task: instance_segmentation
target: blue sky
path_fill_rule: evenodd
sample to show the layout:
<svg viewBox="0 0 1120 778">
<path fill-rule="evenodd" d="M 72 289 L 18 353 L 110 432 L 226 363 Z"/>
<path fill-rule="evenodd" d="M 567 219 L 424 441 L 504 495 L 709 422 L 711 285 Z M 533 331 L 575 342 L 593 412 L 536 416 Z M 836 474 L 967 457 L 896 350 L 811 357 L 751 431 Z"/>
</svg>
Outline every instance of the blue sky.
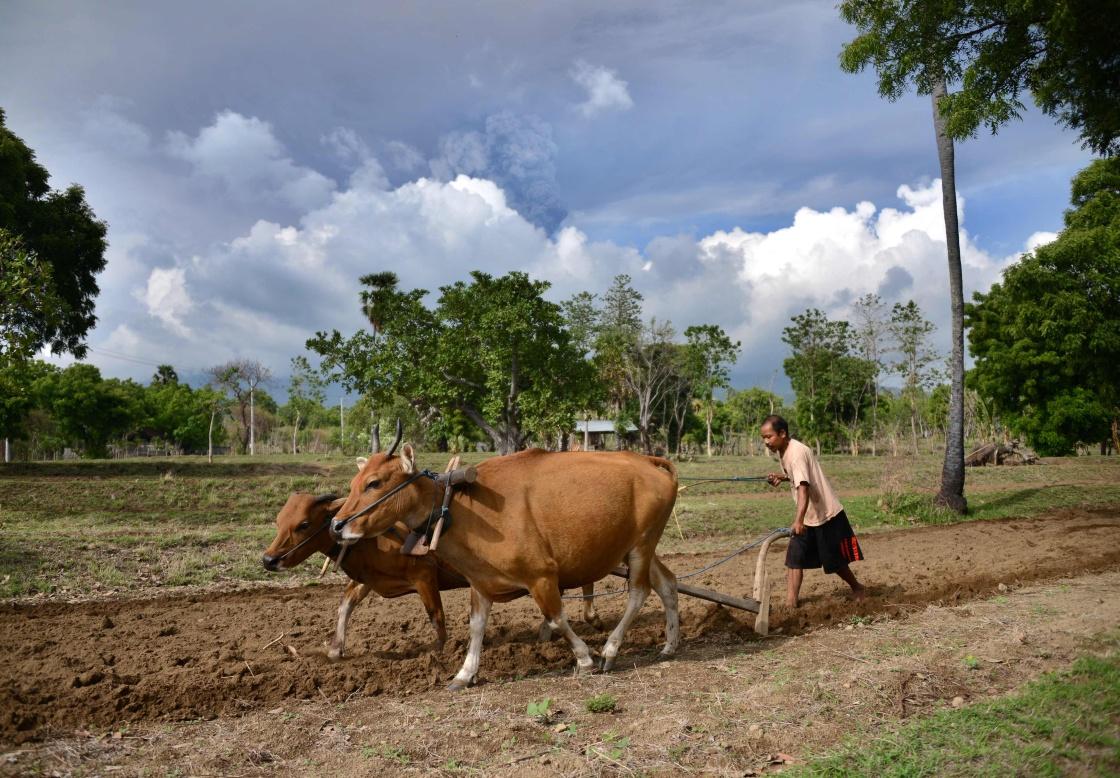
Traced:
<svg viewBox="0 0 1120 778">
<path fill-rule="evenodd" d="M 96 213 L 110 223 L 109 267 L 102 276 L 90 359 L 107 375 L 147 379 L 155 362 L 171 362 L 187 377 L 231 357 L 259 358 L 281 376 L 316 329 L 358 329 L 357 276 L 377 270 L 395 269 L 405 285 L 434 289 L 477 268 L 497 273 L 519 268 L 551 282 L 557 301 L 579 290 L 601 292 L 616 273 L 628 273 L 647 298 L 646 312 L 677 325 L 717 322 L 744 343 L 733 381 L 783 389 L 781 328 L 809 305 L 846 317 L 851 299 L 879 289 L 893 301 L 915 298 L 947 339 L 948 300 L 936 159 L 928 99 L 911 95 L 892 104 L 878 98 L 872 74 L 844 75 L 836 64 L 841 44 L 853 35 L 829 3 L 624 2 L 551 4 L 457 3 L 76 3 L 7 2 L 0 9 L 0 97 L 10 127 L 34 149 L 58 186 L 81 182 Z M 1033 110 L 1022 121 L 959 145 L 957 179 L 964 210 L 966 288 L 985 290 L 1023 249 L 1060 228 L 1071 176 L 1091 159 L 1073 136 Z"/>
</svg>

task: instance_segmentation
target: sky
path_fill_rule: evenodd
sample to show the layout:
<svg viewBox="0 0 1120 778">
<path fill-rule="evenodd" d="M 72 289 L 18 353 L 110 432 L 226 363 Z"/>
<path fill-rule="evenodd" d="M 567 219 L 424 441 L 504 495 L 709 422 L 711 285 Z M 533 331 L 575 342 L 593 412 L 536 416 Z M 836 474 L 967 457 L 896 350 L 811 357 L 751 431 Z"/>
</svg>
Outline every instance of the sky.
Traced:
<svg viewBox="0 0 1120 778">
<path fill-rule="evenodd" d="M 205 368 L 233 358 L 258 359 L 273 370 L 273 394 L 283 398 L 290 361 L 316 331 L 361 329 L 358 276 L 392 269 L 405 287 L 437 290 L 477 269 L 498 275 L 516 269 L 552 283 L 548 296 L 558 302 L 581 290 L 601 294 L 620 272 L 645 296 L 645 315 L 671 320 L 679 333 L 692 324 L 717 323 L 743 345 L 731 383 L 789 393 L 781 334 L 792 316 L 812 306 L 846 319 L 859 296 L 876 291 L 890 304 L 914 299 L 937 326 L 936 344 L 947 353 L 949 302 L 939 178 L 929 99 L 912 94 L 892 103 L 879 98 L 873 73 L 845 74 L 837 67 L 840 46 L 854 35 L 831 3 L 809 2 L 415 3 L 168 2 L 48 3 L 8 0 L 0 6 L 0 99 L 9 127 L 33 149 L 58 188 L 79 182 L 96 214 L 109 223 L 107 259 L 88 359 L 107 376 L 148 380 L 157 364 L 171 363 L 186 380 L 200 384 Z M 957 145 L 957 173 L 966 295 L 987 290 L 1021 254 L 1060 231 L 1071 177 L 1092 159 L 1075 136 L 1032 108 L 1023 120 Z"/>
</svg>

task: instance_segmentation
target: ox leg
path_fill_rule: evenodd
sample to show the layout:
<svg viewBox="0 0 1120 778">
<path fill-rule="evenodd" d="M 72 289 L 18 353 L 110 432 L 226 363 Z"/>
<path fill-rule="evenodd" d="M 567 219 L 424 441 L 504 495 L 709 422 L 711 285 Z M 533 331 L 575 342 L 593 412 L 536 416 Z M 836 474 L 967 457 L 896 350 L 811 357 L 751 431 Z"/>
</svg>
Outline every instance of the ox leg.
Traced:
<svg viewBox="0 0 1120 778">
<path fill-rule="evenodd" d="M 435 651 L 440 653 L 443 649 L 446 641 L 446 631 L 445 616 L 437 580 L 422 579 L 413 583 L 420 597 L 436 635 Z"/>
<path fill-rule="evenodd" d="M 481 650 L 486 626 L 491 607 L 492 601 L 471 587 L 470 638 L 467 655 L 462 666 L 448 687 L 452 691 L 458 691 L 465 688 L 474 681 L 479 667 Z"/>
<path fill-rule="evenodd" d="M 655 556 L 652 561 L 650 572 L 651 583 L 661 600 L 665 611 L 666 623 L 666 642 L 661 654 L 664 657 L 672 656 L 679 646 L 680 634 L 677 582 L 674 574 Z"/>
<path fill-rule="evenodd" d="M 598 628 L 602 626 L 602 623 L 595 607 L 594 592 L 594 583 L 583 585 L 583 613 L 582 615 L 584 622 L 592 625 Z"/>
<path fill-rule="evenodd" d="M 611 669 L 618 654 L 627 630 L 650 593 L 650 562 L 653 553 L 643 554 L 634 549 L 629 555 L 629 581 L 630 591 L 626 608 L 622 617 L 608 639 L 603 651 L 603 663 L 602 668 L 604 672 Z"/>
<path fill-rule="evenodd" d="M 549 626 L 557 631 L 567 639 L 577 659 L 577 673 L 581 674 L 591 672 L 594 664 L 587 646 L 572 629 L 565 615 L 560 591 L 555 579 L 539 579 L 529 588 L 531 596 L 540 608 Z"/>
<path fill-rule="evenodd" d="M 552 628 L 548 619 L 544 618 L 539 626 L 538 637 L 539 642 L 543 642 L 546 643 L 551 641 L 553 637 Z"/>
<path fill-rule="evenodd" d="M 328 652 L 328 658 L 335 662 L 343 656 L 348 622 L 353 610 L 369 593 L 372 589 L 367 585 L 352 580 L 346 588 L 339 607 L 336 631 Z"/>
</svg>

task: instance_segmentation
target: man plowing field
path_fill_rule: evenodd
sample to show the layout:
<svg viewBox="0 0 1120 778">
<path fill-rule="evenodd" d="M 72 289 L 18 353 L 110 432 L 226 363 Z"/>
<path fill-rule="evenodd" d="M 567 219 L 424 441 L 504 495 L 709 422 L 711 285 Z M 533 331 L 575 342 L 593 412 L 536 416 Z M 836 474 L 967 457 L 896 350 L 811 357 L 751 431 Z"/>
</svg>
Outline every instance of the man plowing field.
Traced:
<svg viewBox="0 0 1120 778">
<path fill-rule="evenodd" d="M 767 476 L 767 482 L 776 487 L 783 481 L 790 482 L 796 507 L 786 559 L 787 575 L 787 606 L 797 608 L 804 570 L 823 567 L 825 574 L 835 573 L 851 587 L 854 599 L 864 599 L 865 589 L 850 570 L 849 563 L 864 559 L 862 552 L 842 506 L 809 447 L 789 436 L 788 423 L 780 415 L 770 415 L 761 424 L 761 436 L 768 450 L 779 455 L 782 474 L 772 473 Z"/>
</svg>

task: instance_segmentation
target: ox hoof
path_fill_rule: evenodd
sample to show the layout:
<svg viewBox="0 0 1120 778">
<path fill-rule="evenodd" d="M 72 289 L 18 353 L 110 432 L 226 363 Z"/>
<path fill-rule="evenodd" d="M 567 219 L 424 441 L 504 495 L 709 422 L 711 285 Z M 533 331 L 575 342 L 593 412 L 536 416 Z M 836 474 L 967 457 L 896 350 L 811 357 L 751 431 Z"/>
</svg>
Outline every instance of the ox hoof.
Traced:
<svg viewBox="0 0 1120 778">
<path fill-rule="evenodd" d="M 594 662 L 592 662 L 586 665 L 577 664 L 574 671 L 574 676 L 578 678 L 592 675 L 596 673 L 596 668 Z"/>
<path fill-rule="evenodd" d="M 604 656 L 601 663 L 601 671 L 605 673 L 610 671 L 614 664 L 616 658 Z"/>
<path fill-rule="evenodd" d="M 472 684 L 473 680 L 469 681 L 464 681 L 456 678 L 448 685 L 447 690 L 453 692 L 461 691 L 467 688 Z"/>
<path fill-rule="evenodd" d="M 327 655 L 328 659 L 333 662 L 337 662 L 341 660 L 344 653 L 342 649 L 332 648 L 328 650 Z"/>
</svg>

